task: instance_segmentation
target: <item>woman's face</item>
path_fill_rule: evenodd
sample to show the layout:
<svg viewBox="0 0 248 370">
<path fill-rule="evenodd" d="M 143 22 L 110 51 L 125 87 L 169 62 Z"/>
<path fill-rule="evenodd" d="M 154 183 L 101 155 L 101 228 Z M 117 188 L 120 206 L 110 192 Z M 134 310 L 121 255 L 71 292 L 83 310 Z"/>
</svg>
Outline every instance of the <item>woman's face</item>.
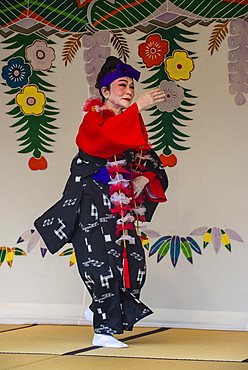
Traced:
<svg viewBox="0 0 248 370">
<path fill-rule="evenodd" d="M 105 98 L 105 104 L 108 108 L 113 110 L 116 112 L 118 112 L 129 107 L 134 97 L 134 84 L 132 78 L 126 77 L 122 77 L 118 79 L 117 79 L 110 84 L 110 90 L 105 89 L 104 91 L 103 89 L 103 94 Z"/>
</svg>

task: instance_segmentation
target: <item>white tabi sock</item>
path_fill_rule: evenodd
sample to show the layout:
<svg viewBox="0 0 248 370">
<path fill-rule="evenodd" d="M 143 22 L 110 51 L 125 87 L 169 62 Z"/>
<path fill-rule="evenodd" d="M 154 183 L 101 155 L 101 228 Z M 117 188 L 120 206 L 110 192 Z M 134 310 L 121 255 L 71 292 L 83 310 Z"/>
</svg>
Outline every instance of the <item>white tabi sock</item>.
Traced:
<svg viewBox="0 0 248 370">
<path fill-rule="evenodd" d="M 85 309 L 84 312 L 84 316 L 89 322 L 93 323 L 93 317 L 94 315 L 91 309 L 89 307 Z"/>
<path fill-rule="evenodd" d="M 111 335 L 103 334 L 94 334 L 93 340 L 92 343 L 95 346 L 105 347 L 112 348 L 124 348 L 128 347 L 128 345 L 118 340 Z"/>
</svg>

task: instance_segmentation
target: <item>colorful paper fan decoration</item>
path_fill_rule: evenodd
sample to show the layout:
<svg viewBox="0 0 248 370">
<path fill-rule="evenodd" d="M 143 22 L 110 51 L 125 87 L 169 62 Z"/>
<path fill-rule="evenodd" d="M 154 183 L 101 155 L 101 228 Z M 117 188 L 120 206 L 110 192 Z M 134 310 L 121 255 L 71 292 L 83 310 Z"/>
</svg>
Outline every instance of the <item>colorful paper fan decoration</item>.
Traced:
<svg viewBox="0 0 248 370">
<path fill-rule="evenodd" d="M 190 235 L 195 236 L 203 236 L 203 248 L 206 248 L 209 243 L 212 242 L 216 255 L 219 251 L 222 244 L 223 245 L 231 252 L 231 248 L 232 248 L 230 239 L 231 239 L 235 241 L 243 242 L 243 240 L 240 235 L 235 232 L 234 230 L 228 229 L 223 229 L 215 227 L 199 227 L 191 232 Z"/>
<path fill-rule="evenodd" d="M 70 267 L 76 263 L 76 257 L 75 253 L 74 248 L 70 247 L 72 248 L 67 249 L 60 254 L 58 255 L 61 256 L 66 256 L 70 255 L 71 257 L 69 263 L 69 267 Z"/>
<path fill-rule="evenodd" d="M 12 267 L 13 262 L 14 258 L 15 255 L 20 256 L 25 256 L 26 254 L 27 253 L 23 250 L 19 248 L 15 247 L 12 248 L 4 246 L 2 247 L 0 247 L 0 267 L 5 260 L 9 266 L 10 267 Z"/>
<path fill-rule="evenodd" d="M 42 257 L 46 257 L 45 256 L 47 252 L 47 248 L 43 240 L 37 231 L 33 229 L 30 229 L 26 231 L 18 238 L 17 243 L 18 244 L 23 242 L 28 241 L 27 248 L 27 253 L 30 253 L 33 248 L 38 244 L 40 245 L 40 250 Z"/>
<path fill-rule="evenodd" d="M 157 262 L 160 262 L 167 254 L 170 250 L 170 255 L 171 261 L 173 266 L 176 267 L 181 251 L 188 261 L 193 265 L 193 258 L 192 251 L 196 252 L 197 254 L 201 254 L 201 250 L 197 242 L 193 238 L 189 236 L 185 237 L 180 237 L 175 235 L 173 236 L 170 235 L 162 237 L 153 244 L 151 248 L 149 254 L 149 258 L 157 252 Z"/>
<path fill-rule="evenodd" d="M 147 250 L 149 250 L 149 238 L 147 234 L 144 231 L 143 232 L 139 226 L 136 231 L 137 231 L 137 235 L 138 235 L 141 241 L 143 247 Z"/>
</svg>

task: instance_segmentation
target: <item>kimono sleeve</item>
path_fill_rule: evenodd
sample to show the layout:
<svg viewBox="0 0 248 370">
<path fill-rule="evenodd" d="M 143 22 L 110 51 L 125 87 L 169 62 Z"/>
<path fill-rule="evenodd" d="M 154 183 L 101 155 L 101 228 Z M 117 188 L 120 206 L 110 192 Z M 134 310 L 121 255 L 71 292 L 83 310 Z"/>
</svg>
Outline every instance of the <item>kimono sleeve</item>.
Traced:
<svg viewBox="0 0 248 370">
<path fill-rule="evenodd" d="M 90 155 L 104 158 L 108 158 L 114 155 L 122 152 L 128 149 L 133 148 L 143 147 L 148 145 L 148 137 L 143 120 L 138 110 L 137 104 L 135 103 L 124 111 L 123 113 L 109 118 L 104 118 L 100 113 L 93 111 L 88 112 L 80 126 L 78 134 L 76 138 L 76 142 L 79 148 Z"/>
</svg>

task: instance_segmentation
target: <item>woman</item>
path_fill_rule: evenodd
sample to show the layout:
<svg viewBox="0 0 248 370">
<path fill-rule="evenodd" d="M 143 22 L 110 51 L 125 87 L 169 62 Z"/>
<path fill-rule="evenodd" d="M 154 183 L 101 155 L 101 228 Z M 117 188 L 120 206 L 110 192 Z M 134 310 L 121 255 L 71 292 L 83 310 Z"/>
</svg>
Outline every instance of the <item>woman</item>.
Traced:
<svg viewBox="0 0 248 370">
<path fill-rule="evenodd" d="M 92 304 L 84 312 L 86 318 L 93 323 L 95 332 L 92 345 L 119 348 L 128 347 L 125 343 L 117 340 L 112 334 L 121 334 L 125 330 L 130 330 L 137 321 L 153 312 L 139 300 L 140 292 L 145 280 L 146 271 L 145 258 L 140 232 L 139 223 L 143 221 L 150 221 L 158 202 L 167 201 L 164 192 L 168 185 L 166 174 L 160 167 L 159 159 L 149 145 L 147 133 L 140 112 L 164 100 L 165 93 L 157 88 L 143 94 L 131 105 L 134 95 L 134 80 L 138 81 L 139 77 L 138 71 L 114 57 L 108 57 L 99 74 L 96 84 L 102 99 L 88 100 L 83 108 L 86 113 L 76 138 L 79 152 L 72 162 L 71 173 L 61 200 L 36 221 L 35 225 L 51 253 L 56 253 L 66 242 L 72 242 L 75 250 L 79 272 L 92 298 Z"/>
</svg>

